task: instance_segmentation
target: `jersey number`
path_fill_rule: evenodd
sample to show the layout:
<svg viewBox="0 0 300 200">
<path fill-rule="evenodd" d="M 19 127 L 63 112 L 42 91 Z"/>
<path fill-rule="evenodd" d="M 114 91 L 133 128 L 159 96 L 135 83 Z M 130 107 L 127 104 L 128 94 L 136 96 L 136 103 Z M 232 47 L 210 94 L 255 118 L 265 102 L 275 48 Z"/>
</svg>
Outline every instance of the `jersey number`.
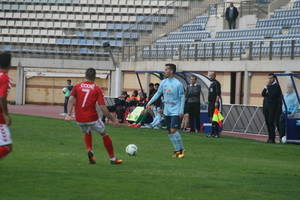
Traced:
<svg viewBox="0 0 300 200">
<path fill-rule="evenodd" d="M 85 96 L 82 104 L 82 108 L 85 107 L 86 102 L 89 95 L 90 91 L 89 89 L 82 89 L 82 92 L 86 93 L 85 94 Z"/>
</svg>

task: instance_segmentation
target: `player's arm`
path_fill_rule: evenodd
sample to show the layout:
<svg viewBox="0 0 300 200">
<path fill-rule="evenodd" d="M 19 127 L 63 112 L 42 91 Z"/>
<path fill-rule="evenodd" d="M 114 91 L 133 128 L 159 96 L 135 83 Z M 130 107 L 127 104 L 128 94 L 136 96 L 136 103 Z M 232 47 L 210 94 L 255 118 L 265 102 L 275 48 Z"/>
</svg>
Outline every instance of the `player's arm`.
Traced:
<svg viewBox="0 0 300 200">
<path fill-rule="evenodd" d="M 180 107 L 179 107 L 180 109 L 179 114 L 182 115 L 184 114 L 185 97 L 184 88 L 182 84 L 180 84 L 179 91 L 179 95 Z"/>
<path fill-rule="evenodd" d="M 65 118 L 65 120 L 72 120 L 72 114 L 74 106 L 76 102 L 76 98 L 74 96 L 70 96 L 69 101 L 68 99 L 68 104 L 67 108 L 68 112 Z"/>
<path fill-rule="evenodd" d="M 218 81 L 216 85 L 216 89 L 217 99 L 216 97 L 215 107 L 219 106 L 218 105 L 218 101 L 219 103 L 221 99 L 221 85 Z"/>
<path fill-rule="evenodd" d="M 0 82 L 0 107 L 2 111 L 4 119 L 5 119 L 5 121 L 8 126 L 11 125 L 12 122 L 8 112 L 7 103 L 7 96 L 9 85 L 8 86 L 8 81 L 5 79 L 1 79 Z"/>
<path fill-rule="evenodd" d="M 12 121 L 11 120 L 11 119 L 8 112 L 7 103 L 7 98 L 5 97 L 0 97 L 0 106 L 3 113 L 4 118 L 7 125 L 10 126 Z"/>
<path fill-rule="evenodd" d="M 115 126 L 119 126 L 119 123 L 117 119 L 112 115 L 111 114 L 105 105 L 99 105 L 100 108 L 105 117 L 109 118 L 108 119 L 112 121 Z"/>
<path fill-rule="evenodd" d="M 117 119 L 113 116 L 111 114 L 107 108 L 105 104 L 104 96 L 101 90 L 99 88 L 98 98 L 97 102 L 99 106 L 100 109 L 104 115 L 106 117 L 110 120 L 111 120 L 114 125 L 114 126 L 118 127 L 119 125 L 119 123 Z"/>
<path fill-rule="evenodd" d="M 146 107 L 149 108 L 150 108 L 151 104 L 152 104 L 159 98 L 160 98 L 163 93 L 163 91 L 162 87 L 163 83 L 161 83 L 157 91 L 153 97 L 151 98 L 149 102 L 148 102 Z"/>
</svg>

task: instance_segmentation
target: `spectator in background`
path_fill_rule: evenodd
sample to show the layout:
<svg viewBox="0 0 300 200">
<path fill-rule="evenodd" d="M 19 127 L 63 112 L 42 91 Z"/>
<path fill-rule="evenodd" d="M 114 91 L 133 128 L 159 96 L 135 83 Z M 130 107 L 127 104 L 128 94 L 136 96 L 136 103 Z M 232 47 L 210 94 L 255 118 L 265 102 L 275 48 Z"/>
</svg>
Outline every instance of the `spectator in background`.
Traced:
<svg viewBox="0 0 300 200">
<path fill-rule="evenodd" d="M 221 98 L 221 86 L 220 82 L 216 80 L 216 73 L 214 72 L 209 72 L 209 74 L 208 75 L 211 80 L 211 84 L 209 88 L 208 101 L 209 102 L 208 107 L 208 112 L 209 118 L 212 122 L 212 127 L 211 134 L 206 136 L 211 137 L 219 138 L 220 136 L 220 128 L 217 122 L 213 122 L 212 120 L 215 108 L 220 109 L 221 105 L 220 106 Z"/>
<path fill-rule="evenodd" d="M 153 97 L 156 92 L 156 90 L 153 83 L 150 83 L 149 86 L 149 100 Z"/>
<path fill-rule="evenodd" d="M 197 77 L 194 75 L 193 74 L 190 78 L 190 85 L 187 86 L 186 95 L 186 99 L 187 113 L 189 114 L 189 118 L 190 128 L 191 128 L 190 132 L 196 132 L 194 131 L 200 132 L 200 103 L 201 87 L 198 83 L 197 85 Z"/>
<path fill-rule="evenodd" d="M 282 110 L 282 94 L 281 89 L 279 85 L 276 81 L 274 74 L 269 74 L 268 78 L 268 82 L 262 92 L 262 96 L 264 97 L 263 102 L 263 111 L 268 131 L 269 138 L 268 138 L 267 142 L 270 143 L 275 143 L 275 136 L 276 138 L 275 129 L 275 124 L 278 130 L 280 130 L 280 125 L 279 127 L 280 121 L 280 117 Z"/>
<path fill-rule="evenodd" d="M 160 85 L 159 83 L 155 83 L 154 88 L 156 91 L 157 91 Z"/>
<path fill-rule="evenodd" d="M 137 90 L 134 90 L 131 96 L 127 99 L 129 106 L 136 106 L 137 104 L 140 99 L 138 95 L 139 95 Z"/>
<path fill-rule="evenodd" d="M 124 122 L 125 114 L 127 107 L 127 103 L 126 101 L 128 97 L 128 95 L 126 91 L 124 91 L 120 94 L 122 95 L 115 100 L 115 105 L 117 118 L 119 121 L 119 123 L 123 123 Z"/>
<path fill-rule="evenodd" d="M 67 86 L 63 88 L 62 92 L 63 92 L 65 98 L 64 101 L 64 113 L 62 114 L 66 115 L 68 113 L 67 108 L 68 103 L 70 95 L 71 95 L 71 92 L 73 88 L 73 86 L 71 82 L 71 80 L 67 80 Z"/>
<path fill-rule="evenodd" d="M 237 9 L 231 1 L 229 8 L 228 6 L 225 13 L 225 17 L 228 22 L 229 28 L 230 29 L 235 29 L 236 27 L 236 20 L 239 14 Z"/>
<path fill-rule="evenodd" d="M 148 100 L 147 102 L 147 97 L 146 93 L 145 93 L 142 91 L 140 91 L 139 94 L 139 99 L 137 105 L 138 106 L 143 106 L 143 107 L 147 104 Z"/>
<path fill-rule="evenodd" d="M 186 101 L 185 105 L 183 118 L 181 124 L 181 130 L 185 132 L 187 132 L 189 127 L 189 115 L 187 110 L 188 106 L 187 107 L 187 103 Z"/>
<path fill-rule="evenodd" d="M 289 83 L 287 86 L 287 90 L 285 94 L 284 95 L 284 99 L 286 106 L 285 108 L 285 105 L 282 105 L 282 109 L 283 113 L 281 114 L 280 121 L 280 143 L 282 140 L 282 136 L 283 138 L 286 134 L 285 133 L 285 115 L 287 115 L 291 117 L 296 113 L 297 113 L 299 106 L 297 95 L 294 90 L 292 83 Z M 286 108 L 287 106 L 287 110 Z"/>
</svg>

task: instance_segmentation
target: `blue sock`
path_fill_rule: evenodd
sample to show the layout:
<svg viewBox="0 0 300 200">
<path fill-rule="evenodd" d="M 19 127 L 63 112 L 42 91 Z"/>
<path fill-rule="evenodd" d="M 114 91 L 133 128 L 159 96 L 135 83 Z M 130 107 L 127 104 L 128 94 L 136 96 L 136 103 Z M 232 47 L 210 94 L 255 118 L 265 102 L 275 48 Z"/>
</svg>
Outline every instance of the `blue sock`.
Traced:
<svg viewBox="0 0 300 200">
<path fill-rule="evenodd" d="M 184 148 L 182 138 L 179 132 L 178 131 L 174 134 L 173 135 L 175 136 L 177 145 L 179 149 L 179 150 L 183 150 Z"/>
<path fill-rule="evenodd" d="M 179 151 L 180 150 L 180 146 L 178 144 L 176 140 L 176 138 L 175 134 L 168 134 L 168 136 L 175 150 L 175 151 Z"/>
</svg>

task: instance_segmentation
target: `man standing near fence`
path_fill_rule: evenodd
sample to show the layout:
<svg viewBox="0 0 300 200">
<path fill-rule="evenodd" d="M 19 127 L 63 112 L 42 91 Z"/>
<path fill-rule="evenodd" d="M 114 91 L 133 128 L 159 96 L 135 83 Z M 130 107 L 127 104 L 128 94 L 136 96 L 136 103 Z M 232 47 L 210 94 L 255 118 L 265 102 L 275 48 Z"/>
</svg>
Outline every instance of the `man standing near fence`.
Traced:
<svg viewBox="0 0 300 200">
<path fill-rule="evenodd" d="M 214 112 L 216 108 L 219 109 L 220 109 L 221 105 L 220 106 L 221 98 L 221 86 L 220 82 L 216 80 L 216 73 L 214 72 L 209 72 L 209 74 L 208 75 L 211 80 L 211 84 L 209 88 L 208 101 L 208 112 L 209 118 L 212 122 L 212 127 L 211 134 L 207 136 L 209 137 L 209 136 L 217 138 L 221 137 L 220 136 L 220 129 L 219 124 L 215 121 L 211 120 L 213 119 Z"/>
<path fill-rule="evenodd" d="M 278 130 L 280 130 L 280 116 L 282 112 L 282 94 L 281 89 L 275 78 L 274 74 L 269 74 L 268 78 L 268 82 L 262 92 L 262 96 L 264 97 L 263 102 L 263 112 L 265 119 L 268 131 L 269 139 L 268 137 L 267 143 L 275 143 L 275 136 L 276 138 L 275 129 L 275 124 Z"/>
</svg>

